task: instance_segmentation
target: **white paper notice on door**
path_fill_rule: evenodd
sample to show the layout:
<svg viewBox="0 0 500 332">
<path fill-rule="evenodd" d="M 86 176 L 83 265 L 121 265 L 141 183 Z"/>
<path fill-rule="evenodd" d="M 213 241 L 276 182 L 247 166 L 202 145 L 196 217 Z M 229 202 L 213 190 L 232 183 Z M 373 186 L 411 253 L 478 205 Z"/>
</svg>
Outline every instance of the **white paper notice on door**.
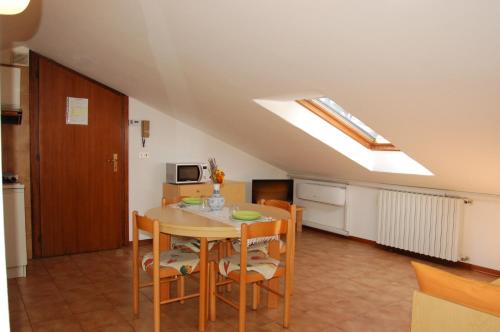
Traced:
<svg viewBox="0 0 500 332">
<path fill-rule="evenodd" d="M 88 98 L 83 98 L 67 97 L 66 121 L 66 124 L 77 125 L 88 125 Z"/>
</svg>

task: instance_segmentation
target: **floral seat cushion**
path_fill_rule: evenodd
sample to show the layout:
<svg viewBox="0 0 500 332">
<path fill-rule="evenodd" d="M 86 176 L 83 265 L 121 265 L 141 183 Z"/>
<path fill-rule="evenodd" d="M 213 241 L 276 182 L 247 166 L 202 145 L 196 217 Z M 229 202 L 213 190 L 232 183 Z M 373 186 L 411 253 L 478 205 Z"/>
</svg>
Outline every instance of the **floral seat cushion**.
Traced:
<svg viewBox="0 0 500 332">
<path fill-rule="evenodd" d="M 247 250 L 250 254 L 250 252 L 259 251 L 267 255 L 268 253 L 268 245 L 269 241 L 261 241 L 263 242 L 258 242 L 248 245 Z M 232 245 L 234 250 L 239 253 L 240 249 L 241 242 L 239 239 L 237 240 L 232 241 Z M 286 243 L 282 240 L 278 240 L 280 241 L 280 253 L 284 252 L 286 247 Z"/>
<path fill-rule="evenodd" d="M 199 257 L 196 253 L 185 252 L 181 250 L 169 250 L 160 252 L 160 267 L 168 267 L 177 270 L 180 274 L 185 275 L 192 273 L 193 270 L 195 270 L 199 263 Z M 142 262 L 142 266 L 145 272 L 152 268 L 153 264 L 153 252 L 149 252 L 143 256 Z"/>
<path fill-rule="evenodd" d="M 276 272 L 280 264 L 279 260 L 275 259 L 260 251 L 253 252 L 249 252 L 247 258 L 247 271 L 253 271 L 258 273 L 262 275 L 266 280 L 272 278 Z M 229 256 L 224 258 L 219 261 L 219 270 L 221 274 L 227 277 L 232 271 L 240 270 L 240 254 Z"/>
<path fill-rule="evenodd" d="M 198 253 L 200 252 L 200 239 L 186 237 L 172 236 L 171 238 L 172 248 L 176 250 L 181 250 L 185 252 Z M 217 242 L 218 241 L 209 241 L 208 244 L 208 250 L 210 251 L 214 246 Z"/>
</svg>

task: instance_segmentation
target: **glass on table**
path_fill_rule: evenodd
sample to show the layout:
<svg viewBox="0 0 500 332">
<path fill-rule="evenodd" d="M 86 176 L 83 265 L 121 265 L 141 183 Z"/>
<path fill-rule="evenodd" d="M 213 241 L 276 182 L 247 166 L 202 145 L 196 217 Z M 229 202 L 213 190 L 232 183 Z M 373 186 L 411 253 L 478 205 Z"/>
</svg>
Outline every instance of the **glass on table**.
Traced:
<svg viewBox="0 0 500 332">
<path fill-rule="evenodd" d="M 205 196 L 201 196 L 200 199 L 201 197 L 201 202 L 200 209 L 203 211 L 209 210 L 210 209 L 208 205 L 208 198 Z"/>
<path fill-rule="evenodd" d="M 236 204 L 232 204 L 231 206 L 230 204 L 229 211 L 229 215 L 232 219 L 232 217 L 234 213 L 235 212 L 239 210 L 239 206 Z"/>
</svg>

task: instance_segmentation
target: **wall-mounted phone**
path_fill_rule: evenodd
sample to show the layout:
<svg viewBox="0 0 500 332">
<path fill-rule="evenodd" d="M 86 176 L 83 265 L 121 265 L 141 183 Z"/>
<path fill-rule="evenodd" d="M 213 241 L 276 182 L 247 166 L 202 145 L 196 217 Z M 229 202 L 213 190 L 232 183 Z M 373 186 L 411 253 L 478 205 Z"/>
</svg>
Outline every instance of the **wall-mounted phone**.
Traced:
<svg viewBox="0 0 500 332">
<path fill-rule="evenodd" d="M 145 147 L 146 139 L 150 137 L 150 121 L 148 120 L 142 120 L 141 123 L 141 130 L 142 144 L 143 148 Z"/>
</svg>

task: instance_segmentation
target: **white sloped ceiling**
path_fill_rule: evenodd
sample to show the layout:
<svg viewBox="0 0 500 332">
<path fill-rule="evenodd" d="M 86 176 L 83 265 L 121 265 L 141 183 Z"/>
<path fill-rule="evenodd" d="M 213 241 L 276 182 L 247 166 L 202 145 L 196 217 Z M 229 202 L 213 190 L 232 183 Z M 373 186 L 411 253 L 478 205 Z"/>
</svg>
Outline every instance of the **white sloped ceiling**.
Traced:
<svg viewBox="0 0 500 332">
<path fill-rule="evenodd" d="M 281 168 L 290 172 L 345 179 L 500 194 L 500 37 L 500 1 L 415 1 L 292 1 L 288 0 L 228 1 L 91 0 L 81 1 L 51 0 L 32 0 L 31 8 L 24 15 L 6 20 L 2 17 L 2 48 L 8 47 L 11 41 L 23 42 L 36 51 L 117 89 Z M 434 173 L 433 177 L 401 175 L 370 172 L 254 103 L 252 99 L 310 95 L 321 94 L 329 96 Z"/>
</svg>

